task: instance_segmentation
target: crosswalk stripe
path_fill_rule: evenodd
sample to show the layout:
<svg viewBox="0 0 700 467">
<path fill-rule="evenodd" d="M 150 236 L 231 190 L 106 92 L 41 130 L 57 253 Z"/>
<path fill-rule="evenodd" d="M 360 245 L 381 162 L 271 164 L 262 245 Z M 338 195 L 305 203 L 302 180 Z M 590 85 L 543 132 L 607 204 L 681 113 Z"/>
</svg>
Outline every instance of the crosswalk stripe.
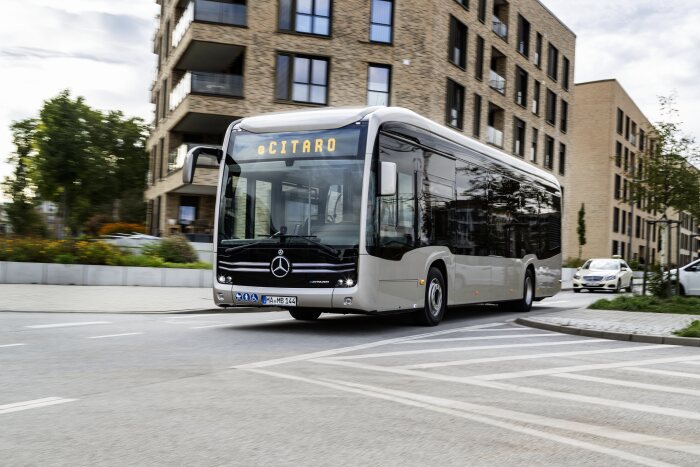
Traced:
<svg viewBox="0 0 700 467">
<path fill-rule="evenodd" d="M 42 407 L 76 401 L 78 399 L 70 399 L 55 397 L 46 398 L 33 400 L 15 403 L 0 405 L 0 415 L 15 412 Z"/>
<path fill-rule="evenodd" d="M 671 386 L 653 384 L 606 378 L 575 374 L 563 373 L 549 375 L 554 377 L 584 381 L 627 387 L 656 391 L 688 395 L 696 397 L 700 397 L 700 390 L 696 390 Z"/>
</svg>

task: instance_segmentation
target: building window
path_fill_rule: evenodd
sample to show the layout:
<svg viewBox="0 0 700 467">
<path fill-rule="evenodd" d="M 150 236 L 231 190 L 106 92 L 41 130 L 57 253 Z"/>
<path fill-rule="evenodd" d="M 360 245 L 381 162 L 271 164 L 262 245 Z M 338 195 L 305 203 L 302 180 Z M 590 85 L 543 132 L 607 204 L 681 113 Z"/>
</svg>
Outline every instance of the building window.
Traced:
<svg viewBox="0 0 700 467">
<path fill-rule="evenodd" d="M 630 127 L 631 121 L 629 116 L 626 116 L 625 119 L 625 138 L 628 142 L 630 139 Z"/>
<path fill-rule="evenodd" d="M 475 138 L 480 138 L 481 134 L 480 128 L 481 130 L 482 106 L 482 98 L 479 94 L 474 94 L 474 99 L 473 122 L 473 134 Z"/>
<path fill-rule="evenodd" d="M 618 253 L 619 243 L 617 240 L 613 240 L 612 243 L 612 255 L 617 255 Z"/>
<path fill-rule="evenodd" d="M 635 237 L 637 238 L 641 238 L 641 217 L 639 216 L 635 216 Z"/>
<path fill-rule="evenodd" d="M 563 64 L 562 73 L 563 71 L 562 80 L 562 85 L 563 89 L 568 91 L 569 90 L 570 82 L 570 62 L 568 58 L 564 57 L 563 58 Z"/>
<path fill-rule="evenodd" d="M 449 61 L 462 69 L 466 68 L 466 55 L 468 30 L 466 26 L 455 18 L 451 16 L 450 21 L 449 50 Z"/>
<path fill-rule="evenodd" d="M 616 130 L 618 134 L 622 135 L 623 133 L 623 128 L 624 114 L 622 110 L 618 108 L 617 111 L 617 121 Z"/>
<path fill-rule="evenodd" d="M 393 0 L 372 0 L 371 6 L 370 29 L 370 42 L 391 43 L 393 39 Z"/>
<path fill-rule="evenodd" d="M 519 53 L 523 55 L 527 58 L 529 58 L 530 32 L 531 27 L 529 22 L 522 16 L 518 14 L 518 36 L 517 49 Z"/>
<path fill-rule="evenodd" d="M 615 173 L 614 180 L 614 198 L 619 200 L 621 197 L 621 179 L 620 175 L 616 174 Z"/>
<path fill-rule="evenodd" d="M 567 102 L 563 100 L 561 100 L 560 121 L 560 131 L 564 133 L 568 132 L 568 107 L 569 107 Z"/>
<path fill-rule="evenodd" d="M 628 199 L 628 185 L 629 187 L 628 181 L 627 179 L 623 179 L 623 201 L 627 201 Z"/>
<path fill-rule="evenodd" d="M 514 142 L 513 153 L 521 158 L 524 157 L 525 147 L 525 135 L 526 129 L 525 122 L 517 118 L 514 118 Z"/>
<path fill-rule="evenodd" d="M 622 234 L 626 234 L 627 230 L 627 213 L 623 210 L 622 209 L 621 214 L 622 223 L 621 232 Z"/>
<path fill-rule="evenodd" d="M 475 76 L 477 80 L 483 80 L 484 55 L 485 44 L 484 40 L 481 36 L 477 36 L 476 64 L 475 65 Z"/>
<path fill-rule="evenodd" d="M 631 128 L 630 141 L 633 146 L 636 146 L 637 142 L 636 139 L 637 129 L 637 125 L 633 120 L 631 123 Z"/>
<path fill-rule="evenodd" d="M 550 124 L 555 125 L 556 123 L 556 95 L 550 90 L 546 90 L 546 108 L 545 121 Z"/>
<path fill-rule="evenodd" d="M 534 80 L 533 98 L 532 105 L 532 112 L 538 116 L 540 112 L 540 101 L 541 85 L 538 80 Z"/>
<path fill-rule="evenodd" d="M 280 100 L 318 104 L 327 104 L 328 77 L 328 67 L 329 63 L 327 59 L 317 57 L 287 54 L 278 54 L 277 59 L 276 82 L 276 98 Z"/>
<path fill-rule="evenodd" d="M 485 23 L 486 13 L 486 6 L 487 0 L 479 0 L 478 9 L 478 18 L 480 22 Z"/>
<path fill-rule="evenodd" d="M 519 106 L 527 107 L 528 73 L 520 67 L 516 66 L 516 72 L 515 101 Z"/>
<path fill-rule="evenodd" d="M 620 214 L 620 209 L 614 206 L 613 211 L 613 232 L 617 233 L 619 232 L 619 228 L 620 218 L 619 220 Z"/>
<path fill-rule="evenodd" d="M 390 102 L 391 65 L 370 65 L 368 68 L 368 97 L 367 99 L 368 105 L 388 106 Z"/>
<path fill-rule="evenodd" d="M 326 36 L 330 35 L 331 15 L 331 4 L 330 0 L 280 0 L 279 9 L 279 29 L 282 31 L 292 31 L 301 33 Z"/>
<path fill-rule="evenodd" d="M 536 35 L 536 44 L 534 61 L 536 66 L 541 69 L 542 61 L 542 54 L 543 38 L 542 34 L 538 33 Z"/>
<path fill-rule="evenodd" d="M 554 150 L 555 143 L 553 138 L 545 134 L 545 150 L 544 163 L 544 167 L 550 170 L 553 170 L 553 166 Z"/>
<path fill-rule="evenodd" d="M 561 175 L 565 175 L 566 161 L 566 145 L 560 142 L 559 147 L 559 174 Z"/>
<path fill-rule="evenodd" d="M 558 77 L 558 68 L 559 52 L 557 48 L 550 43 L 548 46 L 548 60 L 547 73 L 549 77 L 555 81 L 557 81 Z"/>
<path fill-rule="evenodd" d="M 623 168 L 625 172 L 629 170 L 629 150 L 626 146 L 624 149 L 624 161 Z"/>
<path fill-rule="evenodd" d="M 639 132 L 639 148 L 642 152 L 643 151 L 645 150 L 646 142 L 646 135 L 644 130 L 640 129 Z"/>
<path fill-rule="evenodd" d="M 466 9 L 468 10 L 469 8 L 469 0 L 455 0 L 455 1 Z"/>
<path fill-rule="evenodd" d="M 530 152 L 530 160 L 533 164 L 537 162 L 538 142 L 538 137 L 539 133 L 537 129 L 533 128 L 532 132 L 532 136 Z"/>
<path fill-rule="evenodd" d="M 622 161 L 622 144 L 618 141 L 617 143 L 616 141 L 615 154 L 615 164 L 617 167 L 621 167 Z"/>
<path fill-rule="evenodd" d="M 463 121 L 464 87 L 453 81 L 448 79 L 447 92 L 447 124 L 458 129 L 463 129 Z"/>
</svg>

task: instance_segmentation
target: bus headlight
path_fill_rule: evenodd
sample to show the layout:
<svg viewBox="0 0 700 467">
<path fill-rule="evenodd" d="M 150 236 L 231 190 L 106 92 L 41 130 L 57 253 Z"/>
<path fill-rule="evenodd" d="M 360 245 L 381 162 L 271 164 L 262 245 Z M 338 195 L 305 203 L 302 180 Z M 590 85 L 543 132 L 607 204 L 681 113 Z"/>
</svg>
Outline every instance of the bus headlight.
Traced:
<svg viewBox="0 0 700 467">
<path fill-rule="evenodd" d="M 355 279 L 352 277 L 349 277 L 345 278 L 339 278 L 336 284 L 336 287 L 353 287 L 356 283 Z"/>
</svg>

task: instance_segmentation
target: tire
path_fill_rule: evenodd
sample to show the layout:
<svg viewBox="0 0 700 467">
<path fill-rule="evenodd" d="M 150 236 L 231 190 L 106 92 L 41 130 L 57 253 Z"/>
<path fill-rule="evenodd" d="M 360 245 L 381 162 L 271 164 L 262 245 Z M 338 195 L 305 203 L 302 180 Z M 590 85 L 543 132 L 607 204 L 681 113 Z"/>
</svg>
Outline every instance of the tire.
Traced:
<svg viewBox="0 0 700 467">
<path fill-rule="evenodd" d="M 685 296 L 686 294 L 685 290 L 682 284 L 681 283 L 679 291 L 681 296 Z"/>
<path fill-rule="evenodd" d="M 445 313 L 447 302 L 447 289 L 445 283 L 445 279 L 442 273 L 438 268 L 433 267 L 429 270 L 426 282 L 425 303 L 423 308 L 415 311 L 412 314 L 415 323 L 419 325 L 428 326 L 436 326 L 443 318 Z"/>
<path fill-rule="evenodd" d="M 574 288 L 573 291 L 575 293 L 580 293 L 581 291 L 581 289 L 579 288 Z"/>
<path fill-rule="evenodd" d="M 523 282 L 523 298 L 517 300 L 499 303 L 499 310 L 520 313 L 525 313 L 530 311 L 534 300 L 535 286 L 535 277 L 533 272 L 529 268 L 526 272 Z"/>
<path fill-rule="evenodd" d="M 615 294 L 616 294 L 620 293 L 622 289 L 621 284 L 621 280 L 618 280 L 617 285 L 613 292 Z"/>
<path fill-rule="evenodd" d="M 294 319 L 302 321 L 314 321 L 318 319 L 322 312 L 314 309 L 302 308 L 293 308 L 288 310 L 290 314 Z"/>
</svg>

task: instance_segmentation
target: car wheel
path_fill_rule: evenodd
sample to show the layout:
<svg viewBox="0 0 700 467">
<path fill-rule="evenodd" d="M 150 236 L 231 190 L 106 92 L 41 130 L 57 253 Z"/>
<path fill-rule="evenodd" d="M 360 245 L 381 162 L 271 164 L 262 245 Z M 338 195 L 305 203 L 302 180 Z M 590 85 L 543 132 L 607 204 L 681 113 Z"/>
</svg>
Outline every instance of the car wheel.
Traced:
<svg viewBox="0 0 700 467">
<path fill-rule="evenodd" d="M 313 309 L 299 308 L 294 308 L 288 310 L 290 314 L 294 319 L 304 321 L 314 321 L 318 319 L 323 312 Z"/>
<path fill-rule="evenodd" d="M 619 294 L 622 289 L 621 286 L 621 280 L 618 280 L 616 287 L 613 292 L 613 293 L 617 294 L 618 292 Z"/>
<path fill-rule="evenodd" d="M 682 284 L 681 283 L 679 290 L 681 296 L 685 296 L 686 294 L 685 290 Z"/>
<path fill-rule="evenodd" d="M 434 267 L 429 270 L 426 283 L 425 300 L 424 307 L 413 312 L 412 315 L 416 324 L 427 326 L 435 326 L 443 319 L 447 303 L 447 291 L 444 278 L 441 271 Z"/>
<path fill-rule="evenodd" d="M 577 288 L 575 288 L 573 289 L 574 293 L 580 293 L 581 291 L 581 289 Z"/>
</svg>

